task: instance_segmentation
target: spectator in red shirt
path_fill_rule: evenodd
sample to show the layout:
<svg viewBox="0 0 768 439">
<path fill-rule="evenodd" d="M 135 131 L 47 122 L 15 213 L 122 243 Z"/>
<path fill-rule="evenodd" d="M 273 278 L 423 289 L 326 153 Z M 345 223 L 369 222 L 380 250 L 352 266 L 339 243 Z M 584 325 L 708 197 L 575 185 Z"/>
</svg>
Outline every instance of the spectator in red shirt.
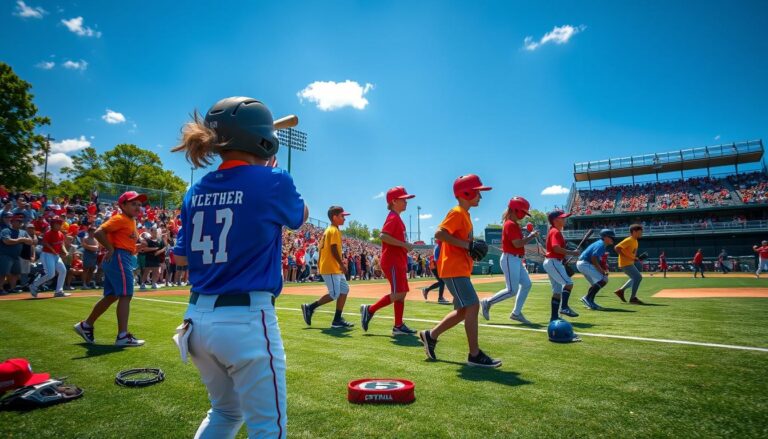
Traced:
<svg viewBox="0 0 768 439">
<path fill-rule="evenodd" d="M 693 259 L 694 273 L 694 278 L 696 278 L 697 273 L 701 272 L 701 278 L 705 278 L 704 277 L 703 254 L 701 249 L 698 249 Z"/>
</svg>

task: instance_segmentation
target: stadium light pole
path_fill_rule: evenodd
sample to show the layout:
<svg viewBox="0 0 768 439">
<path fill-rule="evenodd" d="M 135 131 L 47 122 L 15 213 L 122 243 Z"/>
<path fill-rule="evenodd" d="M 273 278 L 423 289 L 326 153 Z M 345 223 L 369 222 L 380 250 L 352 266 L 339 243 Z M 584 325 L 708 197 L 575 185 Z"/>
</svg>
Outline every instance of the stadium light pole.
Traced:
<svg viewBox="0 0 768 439">
<path fill-rule="evenodd" d="M 420 234 L 420 220 L 421 214 L 420 216 L 421 207 L 419 206 L 417 206 L 417 241 L 421 241 Z"/>
<path fill-rule="evenodd" d="M 50 141 L 55 140 L 49 133 L 46 138 L 45 156 L 44 169 L 44 174 L 43 187 L 42 189 L 43 195 L 47 196 L 47 186 L 48 174 L 47 170 L 48 166 L 48 162 L 50 147 Z"/>
<path fill-rule="evenodd" d="M 277 130 L 277 135 L 281 145 L 288 148 L 288 163 L 287 170 L 289 174 L 291 171 L 291 162 L 292 150 L 295 149 L 301 151 L 306 151 L 307 141 L 307 134 L 301 131 L 291 128 Z"/>
</svg>

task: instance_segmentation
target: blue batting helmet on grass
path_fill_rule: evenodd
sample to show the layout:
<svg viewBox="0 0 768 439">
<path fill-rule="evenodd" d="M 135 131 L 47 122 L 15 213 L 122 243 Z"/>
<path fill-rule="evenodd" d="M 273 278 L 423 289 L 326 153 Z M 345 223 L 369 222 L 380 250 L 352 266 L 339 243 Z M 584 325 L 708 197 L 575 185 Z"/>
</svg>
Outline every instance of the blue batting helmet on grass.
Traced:
<svg viewBox="0 0 768 439">
<path fill-rule="evenodd" d="M 580 341 L 580 338 L 574 333 L 572 325 L 568 322 L 560 318 L 549 323 L 547 332 L 550 341 L 560 343 L 566 343 Z"/>
</svg>

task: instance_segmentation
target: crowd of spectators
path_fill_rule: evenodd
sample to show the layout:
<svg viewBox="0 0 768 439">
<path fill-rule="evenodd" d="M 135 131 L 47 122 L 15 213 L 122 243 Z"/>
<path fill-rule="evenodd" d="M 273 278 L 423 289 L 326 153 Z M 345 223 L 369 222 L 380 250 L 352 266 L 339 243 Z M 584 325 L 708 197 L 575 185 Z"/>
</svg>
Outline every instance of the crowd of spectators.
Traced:
<svg viewBox="0 0 768 439">
<path fill-rule="evenodd" d="M 742 201 L 746 204 L 764 203 L 768 202 L 768 180 L 763 172 L 754 172 L 752 173 L 740 174 L 727 177 L 728 181 L 734 186 Z"/>
<path fill-rule="evenodd" d="M 612 186 L 612 188 L 597 190 L 588 190 L 578 191 L 576 195 L 572 206 L 571 213 L 582 215 L 601 214 L 612 213 L 615 208 L 615 202 L 619 189 Z"/>
</svg>

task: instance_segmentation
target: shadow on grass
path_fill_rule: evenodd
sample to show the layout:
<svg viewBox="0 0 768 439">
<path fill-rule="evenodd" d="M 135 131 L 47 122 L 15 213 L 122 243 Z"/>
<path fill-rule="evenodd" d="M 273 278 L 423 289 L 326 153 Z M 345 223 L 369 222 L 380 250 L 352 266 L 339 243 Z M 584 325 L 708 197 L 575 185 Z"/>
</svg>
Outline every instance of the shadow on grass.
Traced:
<svg viewBox="0 0 768 439">
<path fill-rule="evenodd" d="M 394 336 L 388 335 L 372 334 L 366 333 L 363 337 L 384 337 L 389 339 L 392 344 L 403 347 L 421 347 L 423 346 L 419 338 L 415 336 L 406 335 L 402 335 Z"/>
<path fill-rule="evenodd" d="M 633 304 L 632 306 L 645 307 L 665 307 L 669 306 L 668 304 L 652 303 L 645 302 L 641 305 L 637 305 Z"/>
<path fill-rule="evenodd" d="M 533 382 L 519 377 L 520 373 L 503 369 L 503 365 L 499 368 L 489 368 L 470 366 L 465 363 L 441 360 L 434 360 L 437 362 L 459 365 L 457 377 L 469 381 L 486 381 L 508 386 L 517 386 L 521 385 L 532 384 Z"/>
<path fill-rule="evenodd" d="M 350 337 L 350 333 L 354 331 L 354 328 L 333 328 L 331 327 L 321 328 L 305 327 L 304 330 L 311 330 L 318 331 L 323 334 L 339 338 L 345 338 Z"/>
<path fill-rule="evenodd" d="M 637 311 L 625 309 L 619 308 L 610 308 L 604 307 L 599 311 L 608 312 L 627 313 L 634 313 Z"/>
<path fill-rule="evenodd" d="M 73 357 L 72 359 L 74 360 L 90 358 L 105 355 L 124 350 L 125 346 L 105 345 L 84 343 L 77 343 L 86 349 L 85 355 L 80 357 Z"/>
<path fill-rule="evenodd" d="M 587 323 L 570 321 L 568 322 L 575 328 L 590 328 L 594 327 L 594 325 L 590 323 Z"/>
</svg>

